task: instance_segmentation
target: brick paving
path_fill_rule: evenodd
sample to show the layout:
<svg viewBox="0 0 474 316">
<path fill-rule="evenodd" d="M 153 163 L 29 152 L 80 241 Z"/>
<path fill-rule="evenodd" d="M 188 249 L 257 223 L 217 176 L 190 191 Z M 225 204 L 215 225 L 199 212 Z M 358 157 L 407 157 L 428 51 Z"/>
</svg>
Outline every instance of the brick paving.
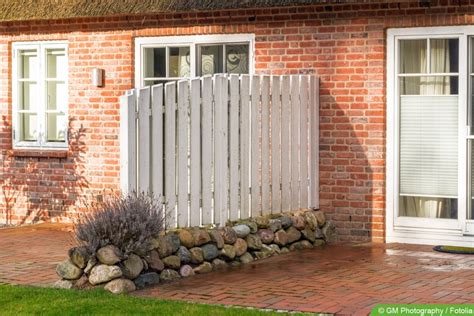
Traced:
<svg viewBox="0 0 474 316">
<path fill-rule="evenodd" d="M 429 246 L 368 244 L 347 246 L 330 246 L 323 249 L 308 250 L 275 257 L 244 266 L 204 275 L 199 275 L 174 283 L 136 292 L 138 296 L 183 300 L 203 303 L 248 306 L 271 309 L 334 313 L 340 315 L 366 315 L 376 303 L 461 303 L 474 302 L 474 256 L 434 253 Z M 54 270 L 56 263 L 64 259 L 67 251 L 74 243 L 69 226 L 42 225 L 0 229 L 0 283 L 47 285 L 57 280 Z"/>
</svg>

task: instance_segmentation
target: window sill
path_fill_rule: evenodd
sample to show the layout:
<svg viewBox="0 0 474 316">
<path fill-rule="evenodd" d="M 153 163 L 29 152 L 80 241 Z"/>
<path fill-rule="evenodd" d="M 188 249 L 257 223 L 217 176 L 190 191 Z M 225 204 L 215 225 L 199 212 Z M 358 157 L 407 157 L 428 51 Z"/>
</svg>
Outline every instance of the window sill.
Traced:
<svg viewBox="0 0 474 316">
<path fill-rule="evenodd" d="M 9 156 L 17 157 L 21 157 L 42 158 L 67 158 L 69 153 L 67 149 L 54 150 L 36 149 L 13 149 L 8 152 Z"/>
</svg>

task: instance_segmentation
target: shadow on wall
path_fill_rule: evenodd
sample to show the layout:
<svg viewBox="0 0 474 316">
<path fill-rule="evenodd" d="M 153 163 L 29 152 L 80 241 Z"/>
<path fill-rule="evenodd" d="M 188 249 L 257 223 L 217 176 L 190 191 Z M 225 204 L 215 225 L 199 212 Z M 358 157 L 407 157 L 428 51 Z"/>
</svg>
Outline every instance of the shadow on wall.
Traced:
<svg viewBox="0 0 474 316">
<path fill-rule="evenodd" d="M 54 221 L 55 218 L 67 217 L 75 213 L 75 208 L 86 204 L 86 192 L 90 186 L 85 174 L 85 159 L 86 147 L 84 139 L 85 135 L 85 129 L 82 125 L 76 129 L 72 127 L 74 119 L 69 119 L 68 134 L 69 146 L 67 158 L 19 157 L 13 155 L 7 149 L 2 152 L 2 158 L 0 168 L 0 215 L 4 218 L 7 225 L 19 225 L 27 223 L 35 223 L 46 219 Z M 3 134 L 11 135 L 11 124 L 7 117 L 3 116 Z"/>
</svg>

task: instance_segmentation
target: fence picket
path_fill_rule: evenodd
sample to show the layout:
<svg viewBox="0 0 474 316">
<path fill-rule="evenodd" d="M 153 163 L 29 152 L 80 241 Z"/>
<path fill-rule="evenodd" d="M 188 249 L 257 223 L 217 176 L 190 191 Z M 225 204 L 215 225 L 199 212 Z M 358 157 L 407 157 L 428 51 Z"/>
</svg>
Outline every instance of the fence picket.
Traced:
<svg viewBox="0 0 474 316">
<path fill-rule="evenodd" d="M 201 223 L 201 205 L 200 201 L 201 195 L 201 122 L 201 102 L 200 79 L 192 79 L 190 82 L 190 95 L 191 93 L 190 102 L 190 143 L 190 189 L 190 227 L 199 226 Z"/>
<path fill-rule="evenodd" d="M 241 108 L 240 133 L 241 133 L 240 144 L 240 152 L 241 196 L 240 218 L 245 219 L 250 216 L 249 196 L 250 196 L 250 144 L 250 86 L 249 88 L 250 78 L 247 74 L 240 77 Z"/>
<path fill-rule="evenodd" d="M 290 148 L 291 156 L 290 160 L 291 168 L 291 209 L 296 210 L 300 208 L 299 199 L 299 182 L 300 178 L 299 169 L 299 134 L 300 114 L 299 85 L 299 76 L 293 75 L 291 78 L 290 92 L 291 96 L 291 150 Z"/>
<path fill-rule="evenodd" d="M 272 213 L 279 213 L 281 210 L 281 194 L 280 187 L 281 183 L 280 178 L 280 159 L 281 155 L 280 140 L 280 106 L 281 102 L 280 95 L 280 77 L 274 76 L 273 75 L 271 85 L 271 155 L 271 177 L 272 181 L 271 190 L 271 205 Z"/>
<path fill-rule="evenodd" d="M 175 134 L 176 126 L 176 82 L 169 82 L 165 84 L 165 132 L 166 136 L 165 147 L 165 190 L 167 215 L 168 219 L 167 226 L 172 227 L 176 227 L 177 223 L 176 204 L 176 147 L 176 138 Z"/>
<path fill-rule="evenodd" d="M 216 220 L 214 221 L 224 226 L 228 218 L 227 200 L 228 196 L 228 186 L 227 182 L 228 176 L 228 138 L 227 140 L 228 134 L 228 85 L 227 78 L 223 75 L 214 75 L 215 103 L 215 183 L 214 192 L 215 206 L 214 211 Z"/>
<path fill-rule="evenodd" d="M 310 207 L 319 208 L 319 78 L 312 76 L 310 78 L 310 125 L 310 143 L 311 147 L 310 154 L 310 162 L 311 160 L 310 169 L 310 186 L 311 202 Z"/>
<path fill-rule="evenodd" d="M 138 192 L 143 192 L 148 194 L 150 191 L 150 172 L 149 168 L 150 164 L 150 87 L 139 89 L 138 100 L 138 154 Z"/>
<path fill-rule="evenodd" d="M 121 189 L 124 192 L 132 192 L 136 191 L 137 185 L 137 128 L 136 105 L 136 93 L 133 89 L 131 93 L 120 97 L 120 114 L 121 118 L 120 125 L 120 151 L 121 171 L 120 175 Z"/>
<path fill-rule="evenodd" d="M 230 220 L 237 220 L 239 213 L 239 187 L 240 183 L 239 166 L 239 105 L 240 101 L 239 94 L 239 79 L 238 75 L 230 75 L 230 126 L 229 131 L 230 135 L 230 172 L 229 176 L 230 180 L 230 184 L 229 188 L 230 193 L 229 198 L 229 214 Z"/>
<path fill-rule="evenodd" d="M 201 155 L 202 163 L 202 223 L 214 223 L 214 218 L 212 209 L 213 207 L 212 203 L 213 197 L 213 166 L 214 162 L 213 141 L 214 143 L 213 134 L 213 90 L 212 79 L 209 75 L 201 79 L 202 85 L 202 157 Z"/>
<path fill-rule="evenodd" d="M 308 195 L 308 144 L 308 103 L 309 99 L 308 92 L 308 76 L 302 76 L 300 83 L 300 151 L 300 208 L 309 208 Z"/>
<path fill-rule="evenodd" d="M 270 78 L 267 76 L 263 76 L 261 79 L 261 145 L 261 184 L 262 214 L 264 215 L 271 214 L 270 201 L 270 178 L 269 171 L 270 173 L 269 152 L 269 139 L 270 135 L 269 124 L 269 118 L 270 114 L 269 111 L 270 89 Z"/>
<path fill-rule="evenodd" d="M 281 202 L 281 207 L 283 212 L 287 212 L 290 211 L 291 201 L 291 194 L 290 179 L 291 175 L 290 162 L 290 106 L 290 80 L 288 76 L 283 76 L 281 79 L 281 146 L 281 177 L 282 181 Z"/>
<path fill-rule="evenodd" d="M 182 80 L 178 82 L 178 119 L 177 123 L 178 141 L 178 167 L 177 169 L 178 173 L 177 177 L 178 181 L 178 205 L 177 220 L 179 228 L 188 226 L 188 120 L 189 98 L 189 85 L 188 80 Z"/>
<path fill-rule="evenodd" d="M 151 162 L 152 168 L 151 177 L 153 194 L 157 198 L 162 199 L 164 194 L 163 189 L 163 179 L 164 181 L 163 172 L 163 140 L 164 142 L 163 133 L 163 84 L 152 86 L 151 94 L 152 98 L 152 110 L 151 139 Z"/>
<path fill-rule="evenodd" d="M 259 180 L 260 164 L 261 163 L 259 145 L 261 133 L 260 132 L 260 76 L 253 76 L 251 84 L 251 117 L 250 121 L 251 137 L 251 157 L 250 161 L 251 183 L 251 216 L 253 217 L 261 215 L 260 192 L 260 184 Z"/>
</svg>

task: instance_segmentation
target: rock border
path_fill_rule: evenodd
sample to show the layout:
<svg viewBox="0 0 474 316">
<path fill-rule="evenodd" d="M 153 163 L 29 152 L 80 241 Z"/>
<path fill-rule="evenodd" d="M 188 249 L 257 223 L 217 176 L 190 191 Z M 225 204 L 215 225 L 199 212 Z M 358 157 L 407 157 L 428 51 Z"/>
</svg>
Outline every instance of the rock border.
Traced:
<svg viewBox="0 0 474 316">
<path fill-rule="evenodd" d="M 59 288 L 91 289 L 101 287 L 115 294 L 125 293 L 166 282 L 171 282 L 178 279 L 251 262 L 292 251 L 322 246 L 334 239 L 335 227 L 331 221 L 327 221 L 323 211 L 305 210 L 298 212 L 264 216 L 230 222 L 224 227 L 218 228 L 200 227 L 171 230 L 151 241 L 150 248 L 140 253 L 135 253 L 125 256 L 114 244 L 99 248 L 95 254 L 90 255 L 84 246 L 71 248 L 68 252 L 69 258 L 57 265 L 56 272 L 61 278 L 53 286 Z"/>
</svg>

